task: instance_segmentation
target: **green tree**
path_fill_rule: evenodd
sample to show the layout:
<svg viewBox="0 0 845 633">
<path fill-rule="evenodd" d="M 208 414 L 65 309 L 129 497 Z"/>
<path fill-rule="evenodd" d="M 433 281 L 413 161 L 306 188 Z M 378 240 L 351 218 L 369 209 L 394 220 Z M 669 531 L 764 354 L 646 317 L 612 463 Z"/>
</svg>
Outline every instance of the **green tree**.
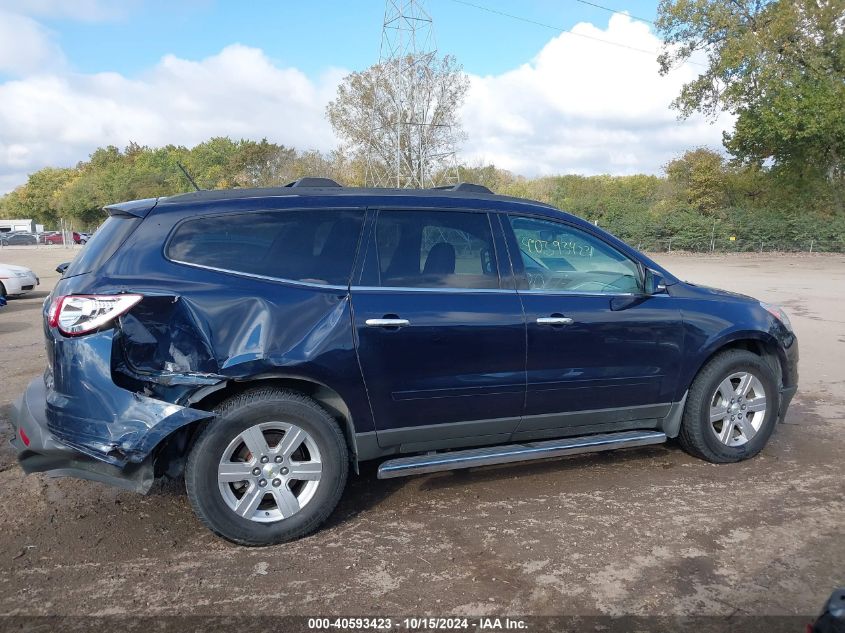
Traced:
<svg viewBox="0 0 845 633">
<path fill-rule="evenodd" d="M 29 176 L 26 184 L 13 192 L 4 203 L 4 214 L 21 218 L 32 218 L 38 223 L 48 226 L 56 226 L 59 215 L 59 200 L 61 189 L 74 177 L 74 170 L 53 168 L 48 167 L 34 172 Z"/>
<path fill-rule="evenodd" d="M 702 214 L 713 215 L 725 206 L 727 174 L 725 168 L 723 155 L 705 148 L 699 148 L 685 152 L 682 156 L 671 161 L 664 167 L 674 197 L 690 205 Z"/>
<path fill-rule="evenodd" d="M 696 79 L 684 85 L 673 105 L 684 118 L 696 110 L 712 116 L 723 110 L 737 115 L 735 130 L 724 137 L 726 148 L 743 164 L 773 164 L 799 178 L 813 176 L 826 178 L 841 187 L 845 169 L 845 0 L 661 0 L 658 10 L 657 28 L 665 43 L 659 59 L 661 74 L 692 57 L 706 57 L 706 68 Z"/>
</svg>

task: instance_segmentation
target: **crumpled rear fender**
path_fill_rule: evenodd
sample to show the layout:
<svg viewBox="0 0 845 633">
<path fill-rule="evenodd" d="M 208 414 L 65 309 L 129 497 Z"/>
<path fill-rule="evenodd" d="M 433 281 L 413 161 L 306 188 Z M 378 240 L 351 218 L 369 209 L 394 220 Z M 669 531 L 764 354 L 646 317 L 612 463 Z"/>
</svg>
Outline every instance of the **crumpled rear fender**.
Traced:
<svg viewBox="0 0 845 633">
<path fill-rule="evenodd" d="M 190 423 L 214 418 L 214 414 L 191 406 L 209 394 L 238 382 L 272 378 L 302 380 L 331 389 L 341 398 L 326 404 L 344 413 L 354 453 L 356 434 L 374 430 L 368 398 L 360 376 L 351 323 L 351 308 L 348 292 L 335 289 L 320 290 L 285 287 L 285 291 L 274 295 L 251 288 L 246 281 L 228 294 L 211 285 L 193 285 L 190 295 L 160 294 L 134 283 L 127 286 L 145 298 L 117 321 L 114 328 L 79 337 L 65 337 L 48 330 L 48 352 L 53 358 L 48 372 L 46 416 L 50 432 L 61 441 L 90 456 L 118 465 L 144 461 L 162 440 Z"/>
<path fill-rule="evenodd" d="M 276 295 L 250 288 L 246 280 L 232 292 L 221 292 L 215 287 L 199 287 L 188 295 L 151 296 L 139 289 L 145 299 L 121 319 L 116 335 L 112 367 L 114 380 L 126 389 L 164 401 L 188 406 L 220 388 L 239 382 L 275 378 L 302 380 L 328 387 L 338 393 L 354 423 L 352 434 L 374 430 L 369 403 L 360 374 L 353 337 L 350 299 L 347 291 L 305 289 L 287 286 Z"/>
<path fill-rule="evenodd" d="M 52 344 L 53 370 L 46 374 L 47 394 L 46 417 L 49 431 L 63 442 L 90 456 L 118 465 L 130 462 L 138 463 L 146 459 L 158 443 L 172 432 L 189 423 L 213 418 L 215 414 L 153 398 L 118 386 L 112 379 L 111 362 L 115 330 L 108 330 L 82 337 L 55 339 Z"/>
</svg>

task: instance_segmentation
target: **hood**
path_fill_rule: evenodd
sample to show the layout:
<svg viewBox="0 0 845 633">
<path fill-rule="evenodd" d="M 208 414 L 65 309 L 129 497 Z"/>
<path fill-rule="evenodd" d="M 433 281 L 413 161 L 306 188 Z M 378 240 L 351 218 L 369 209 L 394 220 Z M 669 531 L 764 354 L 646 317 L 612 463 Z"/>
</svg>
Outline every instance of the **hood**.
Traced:
<svg viewBox="0 0 845 633">
<path fill-rule="evenodd" d="M 684 282 L 686 286 L 694 290 L 698 293 L 703 295 L 728 298 L 753 302 L 758 302 L 755 298 L 750 296 L 713 287 L 706 286 L 688 282 Z"/>
<path fill-rule="evenodd" d="M 31 269 L 25 267 L 14 265 L 8 264 L 4 264 L 0 263 L 0 274 L 4 271 L 13 272 L 23 272 L 32 273 Z"/>
</svg>

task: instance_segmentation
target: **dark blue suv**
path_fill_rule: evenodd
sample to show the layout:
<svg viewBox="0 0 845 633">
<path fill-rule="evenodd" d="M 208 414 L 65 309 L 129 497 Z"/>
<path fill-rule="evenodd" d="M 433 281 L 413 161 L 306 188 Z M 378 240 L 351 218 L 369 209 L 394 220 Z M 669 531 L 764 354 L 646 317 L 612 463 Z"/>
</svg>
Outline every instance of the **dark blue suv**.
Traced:
<svg viewBox="0 0 845 633">
<path fill-rule="evenodd" d="M 753 456 L 763 448 L 796 391 L 798 350 L 789 320 L 780 309 L 745 296 L 682 282 L 645 256 L 591 224 L 541 203 L 493 195 L 483 187 L 467 184 L 432 190 L 353 189 L 322 179 L 304 179 L 281 188 L 201 192 L 107 206 L 109 218 L 65 272 L 43 308 L 48 367 L 15 405 L 13 442 L 23 469 L 100 480 L 146 493 L 156 477 L 184 475 L 189 498 L 199 518 L 214 532 L 237 543 L 253 545 L 283 542 L 313 531 L 329 516 L 342 494 L 349 470 L 365 460 L 381 459 L 379 478 L 659 443 L 677 437 L 682 448 L 711 462 L 733 462 Z"/>
</svg>

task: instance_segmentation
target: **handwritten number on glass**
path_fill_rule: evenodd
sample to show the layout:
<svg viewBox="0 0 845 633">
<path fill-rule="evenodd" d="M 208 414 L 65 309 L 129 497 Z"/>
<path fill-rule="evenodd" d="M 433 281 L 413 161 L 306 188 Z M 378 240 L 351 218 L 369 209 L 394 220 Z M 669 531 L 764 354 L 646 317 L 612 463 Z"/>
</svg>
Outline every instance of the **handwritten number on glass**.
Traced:
<svg viewBox="0 0 845 633">
<path fill-rule="evenodd" d="M 572 256 L 583 257 L 593 257 L 593 246 L 586 244 L 580 244 L 572 240 L 568 241 L 552 240 L 553 241 L 524 237 L 520 240 L 522 245 L 528 253 L 548 257 Z"/>
</svg>

